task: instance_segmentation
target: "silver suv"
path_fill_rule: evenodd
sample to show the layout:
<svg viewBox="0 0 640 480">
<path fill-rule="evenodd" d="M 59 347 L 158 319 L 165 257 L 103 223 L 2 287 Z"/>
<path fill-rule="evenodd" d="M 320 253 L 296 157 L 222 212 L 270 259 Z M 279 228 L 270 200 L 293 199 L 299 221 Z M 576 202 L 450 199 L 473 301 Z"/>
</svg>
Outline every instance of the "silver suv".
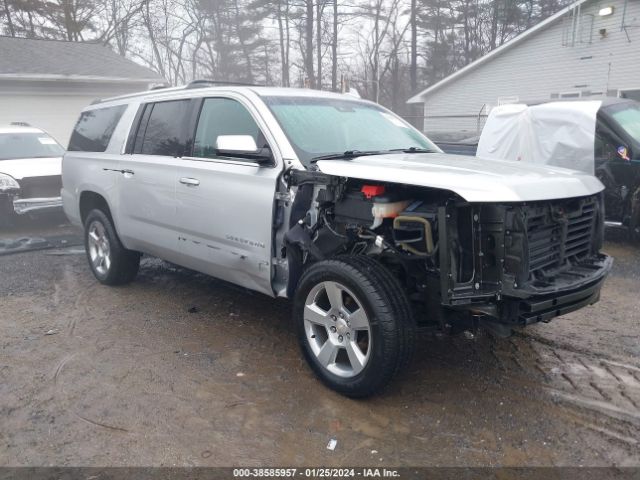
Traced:
<svg viewBox="0 0 640 480">
<path fill-rule="evenodd" d="M 63 204 L 69 219 L 84 226 L 88 262 L 97 280 L 109 286 L 133 281 L 143 252 L 274 297 L 293 298 L 293 316 L 301 348 L 311 368 L 325 384 L 343 394 L 357 398 L 374 394 L 403 369 L 411 357 L 417 327 L 454 333 L 483 326 L 498 335 L 509 335 L 513 329 L 552 318 L 596 302 L 612 260 L 600 252 L 603 241 L 602 185 L 595 177 L 569 170 L 446 155 L 417 130 L 380 105 L 338 94 L 298 89 L 222 86 L 194 83 L 184 87 L 151 91 L 102 101 L 83 110 L 63 160 Z"/>
</svg>

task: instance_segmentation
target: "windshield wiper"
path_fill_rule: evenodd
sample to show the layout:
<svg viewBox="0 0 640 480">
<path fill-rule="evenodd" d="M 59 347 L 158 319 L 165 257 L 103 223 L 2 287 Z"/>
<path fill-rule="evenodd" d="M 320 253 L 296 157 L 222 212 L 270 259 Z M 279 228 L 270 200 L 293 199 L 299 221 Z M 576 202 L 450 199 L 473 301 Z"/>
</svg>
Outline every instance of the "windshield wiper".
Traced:
<svg viewBox="0 0 640 480">
<path fill-rule="evenodd" d="M 394 152 L 413 153 L 438 153 L 434 150 L 424 148 L 410 147 L 408 148 L 402 148 L 387 150 L 390 152 Z"/>
<path fill-rule="evenodd" d="M 348 160 L 363 156 L 378 155 L 382 155 L 388 152 L 382 151 L 366 151 L 352 150 L 348 150 L 341 153 L 336 153 L 325 155 L 318 156 L 311 159 L 311 162 L 314 163 L 320 160 L 345 159 Z"/>
</svg>

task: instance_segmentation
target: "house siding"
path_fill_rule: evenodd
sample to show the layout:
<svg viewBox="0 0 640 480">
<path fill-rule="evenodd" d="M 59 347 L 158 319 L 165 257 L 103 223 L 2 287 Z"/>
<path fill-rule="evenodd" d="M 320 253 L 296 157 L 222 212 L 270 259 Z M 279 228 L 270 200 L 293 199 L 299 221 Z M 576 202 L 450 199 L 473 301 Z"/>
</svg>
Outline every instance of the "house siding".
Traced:
<svg viewBox="0 0 640 480">
<path fill-rule="evenodd" d="M 66 148 L 72 131 L 79 117 L 81 110 L 97 99 L 110 97 L 145 90 L 148 85 L 143 83 L 131 83 L 121 82 L 115 83 L 56 81 L 52 82 L 30 81 L 0 80 L 0 126 L 18 121 L 26 122 L 35 127 L 45 130 Z"/>
<path fill-rule="evenodd" d="M 558 20 L 516 45 L 430 93 L 424 96 L 425 132 L 466 130 L 474 135 L 483 122 L 480 112 L 486 113 L 486 106 L 497 106 L 499 97 L 516 97 L 521 101 L 535 101 L 550 99 L 553 93 L 580 92 L 608 92 L 615 95 L 618 89 L 640 89 L 640 0 L 628 0 L 624 16 L 627 29 L 622 29 L 625 0 L 587 2 L 581 6 L 582 34 L 577 37 L 574 46 L 563 45 L 563 32 L 570 29 L 570 13 Z M 598 10 L 606 6 L 614 6 L 614 13 L 607 17 L 598 17 Z M 608 33 L 602 38 L 599 32 L 603 28 Z M 593 26 L 591 30 L 589 15 L 593 15 Z"/>
</svg>

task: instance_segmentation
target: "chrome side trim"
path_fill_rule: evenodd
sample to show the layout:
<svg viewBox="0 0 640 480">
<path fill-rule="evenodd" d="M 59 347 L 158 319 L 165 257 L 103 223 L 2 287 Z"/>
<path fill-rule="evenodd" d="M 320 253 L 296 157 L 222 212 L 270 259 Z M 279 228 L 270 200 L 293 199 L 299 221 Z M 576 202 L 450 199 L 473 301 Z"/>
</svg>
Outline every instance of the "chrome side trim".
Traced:
<svg viewBox="0 0 640 480">
<path fill-rule="evenodd" d="M 62 208 L 62 201 L 61 197 L 52 197 L 50 198 L 30 198 L 26 199 L 18 198 L 13 201 L 14 212 L 19 215 L 32 212 L 45 210 Z"/>
</svg>

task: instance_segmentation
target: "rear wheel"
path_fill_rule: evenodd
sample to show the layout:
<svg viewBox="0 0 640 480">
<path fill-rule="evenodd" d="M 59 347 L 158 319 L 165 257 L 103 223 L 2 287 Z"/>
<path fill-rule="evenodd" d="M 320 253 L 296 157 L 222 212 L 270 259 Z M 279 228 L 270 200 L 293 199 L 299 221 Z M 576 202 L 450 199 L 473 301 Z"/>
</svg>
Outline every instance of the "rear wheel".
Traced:
<svg viewBox="0 0 640 480">
<path fill-rule="evenodd" d="M 120 241 L 109 217 L 101 210 L 95 209 L 89 212 L 85 221 L 85 247 L 90 266 L 95 277 L 102 283 L 108 285 L 119 285 L 131 282 L 137 274 L 139 268 L 140 254 L 126 249 Z"/>
<path fill-rule="evenodd" d="M 413 350 L 414 334 L 414 324 L 408 299 L 394 276 L 377 261 L 364 257 L 342 257 L 337 259 L 318 262 L 310 267 L 301 278 L 296 295 L 294 307 L 294 317 L 303 354 L 314 372 L 326 385 L 342 394 L 353 397 L 364 397 L 372 395 L 381 389 L 407 364 Z"/>
</svg>

